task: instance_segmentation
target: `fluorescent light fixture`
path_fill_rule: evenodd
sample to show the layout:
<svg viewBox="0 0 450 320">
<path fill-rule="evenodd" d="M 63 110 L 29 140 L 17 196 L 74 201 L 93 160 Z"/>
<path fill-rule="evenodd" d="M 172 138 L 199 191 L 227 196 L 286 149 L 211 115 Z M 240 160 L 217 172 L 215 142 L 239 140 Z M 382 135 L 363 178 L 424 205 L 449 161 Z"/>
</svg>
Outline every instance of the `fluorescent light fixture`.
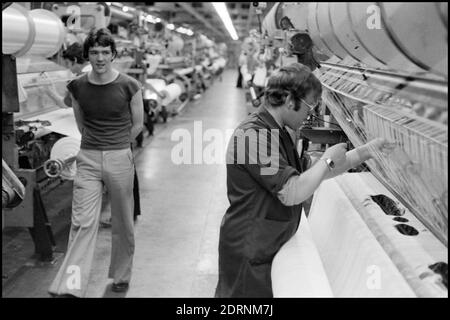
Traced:
<svg viewBox="0 0 450 320">
<path fill-rule="evenodd" d="M 172 24 L 168 24 L 167 23 L 166 28 L 170 30 L 174 30 L 175 28 L 176 27 Z"/>
<path fill-rule="evenodd" d="M 160 18 L 156 18 L 155 20 L 157 23 L 161 22 L 161 19 Z"/>
<path fill-rule="evenodd" d="M 126 12 L 130 9 L 126 6 L 123 6 L 122 9 L 125 13 Z"/>
<path fill-rule="evenodd" d="M 230 35 L 233 40 L 238 40 L 239 38 L 232 22 L 228 11 L 226 6 L 224 2 L 211 2 L 225 26 Z"/>
<path fill-rule="evenodd" d="M 111 6 L 112 2 L 107 2 L 105 3 L 109 6 Z"/>
</svg>

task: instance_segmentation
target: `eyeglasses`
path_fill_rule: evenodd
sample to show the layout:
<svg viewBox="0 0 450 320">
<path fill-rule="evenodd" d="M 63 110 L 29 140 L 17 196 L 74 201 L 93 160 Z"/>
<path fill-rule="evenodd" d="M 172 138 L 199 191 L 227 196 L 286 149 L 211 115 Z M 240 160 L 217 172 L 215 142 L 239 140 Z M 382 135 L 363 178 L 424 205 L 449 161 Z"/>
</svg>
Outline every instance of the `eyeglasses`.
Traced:
<svg viewBox="0 0 450 320">
<path fill-rule="evenodd" d="M 304 99 L 299 99 L 306 105 L 307 105 L 309 109 L 310 109 L 308 113 L 314 113 L 321 104 L 321 100 L 320 100 L 313 106 L 307 103 Z"/>
</svg>

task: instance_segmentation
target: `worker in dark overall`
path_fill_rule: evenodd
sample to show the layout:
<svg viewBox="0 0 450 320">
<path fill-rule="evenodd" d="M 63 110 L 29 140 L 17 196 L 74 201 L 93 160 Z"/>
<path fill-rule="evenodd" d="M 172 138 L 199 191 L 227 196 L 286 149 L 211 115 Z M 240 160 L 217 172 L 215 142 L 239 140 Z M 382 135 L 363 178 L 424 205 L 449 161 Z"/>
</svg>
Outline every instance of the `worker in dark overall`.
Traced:
<svg viewBox="0 0 450 320">
<path fill-rule="evenodd" d="M 272 297 L 271 268 L 273 259 L 278 251 L 296 232 L 301 218 L 302 202 L 311 196 L 323 180 L 340 174 L 374 156 L 372 151 L 387 147 L 387 142 L 383 139 L 376 139 L 362 146 L 347 152 L 345 143 L 336 144 L 325 151 L 320 159 L 308 170 L 297 152 L 295 144 L 285 126 L 296 131 L 303 122 L 319 105 L 322 90 L 320 82 L 311 72 L 309 68 L 297 62 L 277 70 L 270 77 L 265 89 L 264 102 L 260 108 L 239 125 L 231 137 L 227 152 L 227 189 L 230 205 L 224 216 L 221 224 L 219 242 L 219 277 L 215 297 Z"/>
</svg>

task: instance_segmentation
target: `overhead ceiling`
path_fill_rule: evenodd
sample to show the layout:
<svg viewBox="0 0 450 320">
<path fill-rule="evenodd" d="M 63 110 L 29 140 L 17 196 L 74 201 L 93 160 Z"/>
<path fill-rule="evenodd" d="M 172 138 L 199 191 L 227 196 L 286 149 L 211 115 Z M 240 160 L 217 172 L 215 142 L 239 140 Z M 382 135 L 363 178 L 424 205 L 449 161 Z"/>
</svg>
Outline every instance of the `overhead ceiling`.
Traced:
<svg viewBox="0 0 450 320">
<path fill-rule="evenodd" d="M 202 33 L 217 42 L 222 42 L 231 43 L 232 39 L 214 8 L 210 2 L 134 2 L 134 5 L 164 20 L 177 26 L 183 26 Z M 236 30 L 240 41 L 248 35 L 250 29 L 259 29 L 258 18 L 251 2 L 226 2 L 231 19 Z"/>
</svg>

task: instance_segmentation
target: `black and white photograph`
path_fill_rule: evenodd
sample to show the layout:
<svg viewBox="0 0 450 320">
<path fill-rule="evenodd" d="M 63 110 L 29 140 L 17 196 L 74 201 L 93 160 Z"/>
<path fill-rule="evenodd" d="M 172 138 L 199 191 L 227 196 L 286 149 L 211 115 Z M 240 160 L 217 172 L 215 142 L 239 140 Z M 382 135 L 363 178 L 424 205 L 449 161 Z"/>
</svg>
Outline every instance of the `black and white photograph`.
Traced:
<svg viewBox="0 0 450 320">
<path fill-rule="evenodd" d="M 160 318 L 282 318 L 280 302 L 340 301 L 344 298 L 448 298 L 448 2 L 2 2 L 2 298 L 79 298 L 166 298 L 171 304 Z"/>
</svg>

